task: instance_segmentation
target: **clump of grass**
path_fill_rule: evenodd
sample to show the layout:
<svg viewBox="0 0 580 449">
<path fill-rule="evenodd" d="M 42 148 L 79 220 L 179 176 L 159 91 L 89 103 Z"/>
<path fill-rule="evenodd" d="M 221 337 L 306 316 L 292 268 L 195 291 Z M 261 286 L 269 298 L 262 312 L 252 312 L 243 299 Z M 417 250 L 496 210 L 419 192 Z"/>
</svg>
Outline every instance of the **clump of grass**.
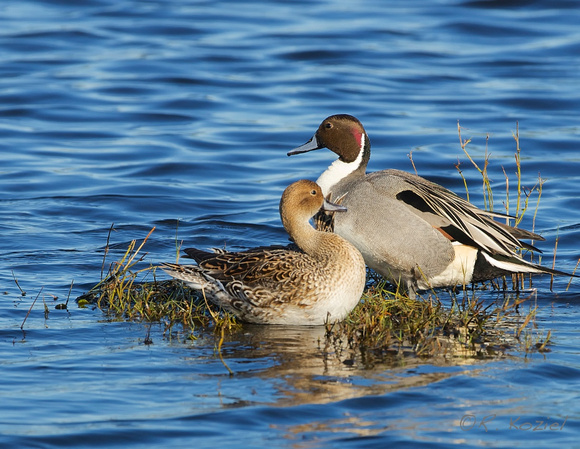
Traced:
<svg viewBox="0 0 580 449">
<path fill-rule="evenodd" d="M 119 260 L 111 263 L 105 277 L 88 292 L 77 299 L 79 305 L 93 304 L 113 319 L 120 319 L 132 321 L 157 322 L 165 324 L 165 333 L 171 334 L 172 329 L 178 324 L 188 337 L 194 338 L 196 327 L 208 328 L 212 327 L 219 332 L 236 327 L 235 317 L 211 305 L 200 292 L 187 288 L 183 283 L 173 280 L 156 280 L 156 267 L 151 265 L 140 268 L 136 267 L 146 256 L 141 250 L 155 229 L 154 227 L 138 246 L 136 240 L 131 241 L 126 251 Z M 103 263 L 103 268 L 109 249 L 110 231 L 109 233 Z"/>
<path fill-rule="evenodd" d="M 503 355 L 509 349 L 530 353 L 539 350 L 547 351 L 550 333 L 543 341 L 539 335 L 534 339 L 528 327 L 534 324 L 536 308 L 524 315 L 519 314 L 519 306 L 526 300 L 507 296 L 499 300 L 482 299 L 479 291 L 467 292 L 441 291 L 436 295 L 432 293 L 412 299 L 398 291 L 392 291 L 384 280 L 374 281 L 366 290 L 359 304 L 344 321 L 326 325 L 326 338 L 333 346 L 335 351 L 356 350 L 360 355 L 364 365 L 369 365 L 388 356 L 440 357 L 449 358 L 463 357 L 468 358 L 488 358 Z M 449 294 L 448 300 L 444 300 L 439 295 Z"/>
<path fill-rule="evenodd" d="M 525 316 L 518 315 L 518 307 L 523 300 L 505 299 L 499 303 L 468 296 L 468 291 L 449 292 L 449 300 L 444 301 L 434 293 L 413 300 L 402 292 L 389 289 L 390 285 L 370 271 L 369 283 L 359 304 L 344 321 L 326 325 L 326 338 L 335 350 L 356 350 L 362 355 L 365 363 L 393 354 L 420 357 L 493 357 L 504 352 L 508 348 L 517 348 L 525 351 L 544 350 L 549 337 L 543 342 L 539 339 L 534 340 L 525 330 L 533 321 L 535 310 Z M 113 319 L 165 324 L 165 334 L 171 335 L 176 326 L 189 338 L 195 338 L 195 329 L 199 327 L 204 329 L 213 328 L 217 337 L 216 348 L 219 355 L 225 333 L 241 329 L 242 325 L 230 314 L 208 303 L 204 295 L 175 280 L 158 280 L 155 275 L 156 267 L 137 268 L 138 263 L 143 261 L 146 255 L 141 252 L 153 229 L 140 244 L 133 240 L 119 260 L 111 263 L 106 276 L 87 293 L 76 299 L 80 305 L 93 304 Z"/>
<path fill-rule="evenodd" d="M 389 289 L 390 285 L 369 271 L 369 283 L 359 304 L 344 321 L 326 325 L 326 341 L 336 351 L 353 350 L 362 355 L 364 364 L 372 364 L 374 360 L 392 355 L 422 357 L 494 357 L 510 348 L 523 349 L 526 353 L 545 349 L 550 336 L 542 342 L 540 338 L 534 339 L 525 329 L 534 322 L 535 312 L 522 317 L 517 309 L 523 300 L 505 299 L 499 303 L 468 296 L 468 291 L 431 293 L 427 296 L 411 299 L 400 291 Z M 179 335 L 194 339 L 196 328 L 213 329 L 216 336 L 216 350 L 221 359 L 221 346 L 226 333 L 238 331 L 243 327 L 232 315 L 208 303 L 202 292 L 194 290 L 175 280 L 157 280 L 155 266 L 137 267 L 147 255 L 141 252 L 153 229 L 142 242 L 132 241 L 120 259 L 110 264 L 106 276 L 88 292 L 77 299 L 79 305 L 94 304 L 112 319 L 164 324 L 166 336 L 173 336 L 177 325 Z M 449 294 L 449 299 L 444 301 L 440 298 L 441 294 Z"/>
</svg>

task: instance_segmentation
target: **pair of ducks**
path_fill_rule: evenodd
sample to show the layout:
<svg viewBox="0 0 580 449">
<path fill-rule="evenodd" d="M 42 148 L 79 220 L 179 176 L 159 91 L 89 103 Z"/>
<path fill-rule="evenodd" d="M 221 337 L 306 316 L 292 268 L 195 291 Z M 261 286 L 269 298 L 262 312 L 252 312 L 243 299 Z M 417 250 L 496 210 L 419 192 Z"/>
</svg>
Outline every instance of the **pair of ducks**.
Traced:
<svg viewBox="0 0 580 449">
<path fill-rule="evenodd" d="M 522 240 L 544 240 L 540 235 L 497 222 L 493 218 L 507 216 L 479 209 L 441 186 L 416 175 L 393 169 L 365 174 L 370 155 L 370 141 L 361 122 L 351 115 L 333 115 L 324 120 L 310 141 L 288 153 L 289 156 L 328 147 L 339 157 L 316 181 L 300 180 L 286 188 L 280 202 L 280 213 L 283 225 L 294 243 L 286 247 L 262 247 L 240 252 L 207 252 L 193 248 L 184 250 L 198 265 L 163 264 L 162 269 L 196 289 L 203 290 L 207 298 L 247 322 L 265 324 L 318 325 L 343 319 L 359 302 L 365 286 L 366 273 L 365 264 L 389 280 L 405 287 L 412 298 L 420 290 L 479 282 L 514 273 L 535 273 L 566 274 L 524 260 L 514 252 L 518 247 L 540 251 Z M 314 229 L 308 221 L 314 216 L 329 213 L 332 233 Z"/>
</svg>

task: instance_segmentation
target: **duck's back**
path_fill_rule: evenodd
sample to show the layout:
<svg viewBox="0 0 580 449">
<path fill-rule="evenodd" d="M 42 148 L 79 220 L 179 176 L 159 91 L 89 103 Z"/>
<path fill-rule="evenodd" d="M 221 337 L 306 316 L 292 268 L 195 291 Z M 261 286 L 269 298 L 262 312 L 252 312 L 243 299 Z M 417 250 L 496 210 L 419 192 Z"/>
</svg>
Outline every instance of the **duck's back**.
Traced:
<svg viewBox="0 0 580 449">
<path fill-rule="evenodd" d="M 247 321 L 258 323 L 264 322 L 282 324 L 322 324 L 327 316 L 333 320 L 341 320 L 358 302 L 364 288 L 366 274 L 362 257 L 353 246 L 336 235 L 329 234 L 325 237 L 326 243 L 321 243 L 321 251 L 325 251 L 324 246 L 328 247 L 328 257 L 316 258 L 298 249 L 294 246 L 284 247 L 279 246 L 255 248 L 247 251 L 231 253 L 222 251 L 215 254 L 188 248 L 187 253 L 199 261 L 198 269 L 206 275 L 220 282 L 227 294 L 214 295 L 213 300 L 226 309 L 231 311 Z"/>
</svg>

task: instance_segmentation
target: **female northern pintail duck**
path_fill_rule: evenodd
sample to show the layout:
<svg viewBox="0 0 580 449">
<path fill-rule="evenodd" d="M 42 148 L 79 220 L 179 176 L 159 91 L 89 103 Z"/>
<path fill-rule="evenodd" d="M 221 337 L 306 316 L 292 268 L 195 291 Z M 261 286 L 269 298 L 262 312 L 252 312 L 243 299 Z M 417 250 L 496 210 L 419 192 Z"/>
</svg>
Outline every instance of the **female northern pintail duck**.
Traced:
<svg viewBox="0 0 580 449">
<path fill-rule="evenodd" d="M 289 152 L 288 156 L 328 147 L 339 157 L 317 180 L 326 198 L 345 206 L 349 212 L 333 217 L 334 231 L 352 243 L 360 250 L 368 266 L 386 278 L 407 288 L 410 296 L 414 297 L 416 291 L 430 288 L 460 285 L 487 280 L 511 273 L 536 273 L 567 274 L 525 261 L 514 252 L 517 248 L 537 249 L 519 239 L 544 240 L 541 236 L 494 221 L 491 217 L 507 216 L 482 210 L 441 186 L 416 175 L 393 169 L 366 174 L 366 169 L 370 156 L 370 142 L 362 123 L 351 115 L 333 115 L 322 121 L 312 140 Z"/>
<path fill-rule="evenodd" d="M 343 213 L 346 209 L 326 201 L 319 186 L 312 181 L 300 180 L 286 188 L 280 200 L 280 214 L 283 225 L 295 244 L 287 247 L 261 247 L 241 252 L 228 252 L 217 250 L 213 253 L 191 248 L 184 251 L 198 262 L 198 266 L 163 263 L 162 268 L 172 276 L 185 282 L 193 288 L 203 290 L 207 298 L 247 322 L 262 324 L 315 325 L 341 320 L 358 304 L 365 286 L 366 268 L 362 255 L 354 246 L 337 234 L 315 230 L 308 221 L 321 209 Z"/>
</svg>

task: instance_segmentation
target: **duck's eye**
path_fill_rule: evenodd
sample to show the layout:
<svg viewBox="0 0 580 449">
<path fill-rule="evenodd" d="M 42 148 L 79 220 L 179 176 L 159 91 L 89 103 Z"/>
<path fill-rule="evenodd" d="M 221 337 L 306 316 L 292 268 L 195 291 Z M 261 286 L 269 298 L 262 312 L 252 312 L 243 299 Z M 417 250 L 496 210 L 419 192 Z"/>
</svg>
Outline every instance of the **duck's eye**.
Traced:
<svg viewBox="0 0 580 449">
<path fill-rule="evenodd" d="M 312 190 L 311 191 L 311 195 L 315 196 L 317 193 L 318 192 L 314 189 Z"/>
<path fill-rule="evenodd" d="M 325 124 L 325 128 L 327 129 L 331 129 L 333 127 L 332 123 L 329 122 Z"/>
</svg>

